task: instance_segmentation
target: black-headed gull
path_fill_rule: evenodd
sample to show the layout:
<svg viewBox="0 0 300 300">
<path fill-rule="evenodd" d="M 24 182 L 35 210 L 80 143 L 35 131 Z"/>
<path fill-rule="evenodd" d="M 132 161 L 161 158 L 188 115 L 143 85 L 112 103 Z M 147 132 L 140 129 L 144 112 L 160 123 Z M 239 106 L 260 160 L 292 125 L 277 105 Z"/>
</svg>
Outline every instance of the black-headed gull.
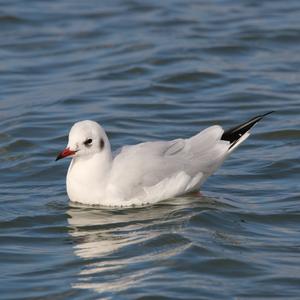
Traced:
<svg viewBox="0 0 300 300">
<path fill-rule="evenodd" d="M 265 116 L 272 112 L 257 116 L 236 127 L 225 131 L 218 125 L 212 126 L 187 139 L 178 139 L 170 141 L 159 141 L 147 142 L 135 145 L 122 147 L 116 155 L 112 154 L 108 138 L 104 130 L 98 123 L 88 120 L 75 123 L 70 131 L 68 145 L 58 156 L 56 160 L 66 157 L 73 157 L 68 170 L 66 183 L 68 195 L 71 201 L 93 205 L 126 206 L 147 204 L 152 203 L 198 190 L 207 177 L 217 170 L 231 152 L 239 146 L 249 135 L 249 130 Z"/>
</svg>

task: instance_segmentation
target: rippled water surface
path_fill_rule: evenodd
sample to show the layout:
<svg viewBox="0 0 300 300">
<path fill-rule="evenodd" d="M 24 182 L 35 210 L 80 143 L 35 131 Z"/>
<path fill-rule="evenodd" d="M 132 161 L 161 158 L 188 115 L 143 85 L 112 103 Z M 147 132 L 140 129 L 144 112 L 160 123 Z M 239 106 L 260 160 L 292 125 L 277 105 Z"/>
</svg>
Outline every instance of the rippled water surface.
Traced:
<svg viewBox="0 0 300 300">
<path fill-rule="evenodd" d="M 299 202 L 300 74 L 300 1 L 261 1 L 257 0 L 235 1 L 136 1 L 2 0 L 0 15 L 0 157 L 1 161 L 0 238 L 0 299 L 280 299 L 300 299 L 300 206 Z M 167 200 L 153 206 L 118 210 L 81 206 L 70 203 L 65 192 L 65 177 L 68 161 L 54 162 L 55 155 L 64 147 L 70 126 L 78 120 L 92 119 L 101 123 L 107 131 L 114 149 L 124 144 L 132 144 L 149 140 L 187 137 L 210 125 L 220 124 L 227 128 L 269 110 L 277 111 L 255 127 L 251 136 L 204 185 L 200 195 Z"/>
</svg>

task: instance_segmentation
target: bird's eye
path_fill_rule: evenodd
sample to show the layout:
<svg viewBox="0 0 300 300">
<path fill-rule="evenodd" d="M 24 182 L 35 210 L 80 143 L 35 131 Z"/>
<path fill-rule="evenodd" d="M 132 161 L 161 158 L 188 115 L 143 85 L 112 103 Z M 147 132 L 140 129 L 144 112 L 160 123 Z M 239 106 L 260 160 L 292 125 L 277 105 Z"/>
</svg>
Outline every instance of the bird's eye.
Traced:
<svg viewBox="0 0 300 300">
<path fill-rule="evenodd" d="M 88 138 L 90 139 L 87 139 L 84 143 L 85 146 L 90 146 L 92 143 L 92 139 Z"/>
</svg>

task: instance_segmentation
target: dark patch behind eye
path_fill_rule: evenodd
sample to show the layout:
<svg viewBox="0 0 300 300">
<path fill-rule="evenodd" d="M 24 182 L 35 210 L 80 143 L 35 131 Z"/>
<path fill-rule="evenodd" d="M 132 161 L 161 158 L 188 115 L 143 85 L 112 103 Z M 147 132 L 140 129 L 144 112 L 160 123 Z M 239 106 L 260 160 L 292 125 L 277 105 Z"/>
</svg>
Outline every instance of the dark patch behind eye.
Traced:
<svg viewBox="0 0 300 300">
<path fill-rule="evenodd" d="M 105 144 L 103 139 L 101 138 L 99 145 L 100 146 L 100 150 L 102 150 L 104 148 Z"/>
</svg>

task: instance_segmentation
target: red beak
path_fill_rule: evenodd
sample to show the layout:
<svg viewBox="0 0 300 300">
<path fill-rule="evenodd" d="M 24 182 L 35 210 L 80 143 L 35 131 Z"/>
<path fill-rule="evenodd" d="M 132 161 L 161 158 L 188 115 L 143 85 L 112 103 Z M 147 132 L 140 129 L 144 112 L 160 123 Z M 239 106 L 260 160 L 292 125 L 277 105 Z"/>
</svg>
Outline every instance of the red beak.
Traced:
<svg viewBox="0 0 300 300">
<path fill-rule="evenodd" d="M 69 149 L 70 148 L 65 148 L 64 150 L 57 155 L 56 160 L 56 161 L 63 158 L 73 155 L 77 152 Z"/>
</svg>

